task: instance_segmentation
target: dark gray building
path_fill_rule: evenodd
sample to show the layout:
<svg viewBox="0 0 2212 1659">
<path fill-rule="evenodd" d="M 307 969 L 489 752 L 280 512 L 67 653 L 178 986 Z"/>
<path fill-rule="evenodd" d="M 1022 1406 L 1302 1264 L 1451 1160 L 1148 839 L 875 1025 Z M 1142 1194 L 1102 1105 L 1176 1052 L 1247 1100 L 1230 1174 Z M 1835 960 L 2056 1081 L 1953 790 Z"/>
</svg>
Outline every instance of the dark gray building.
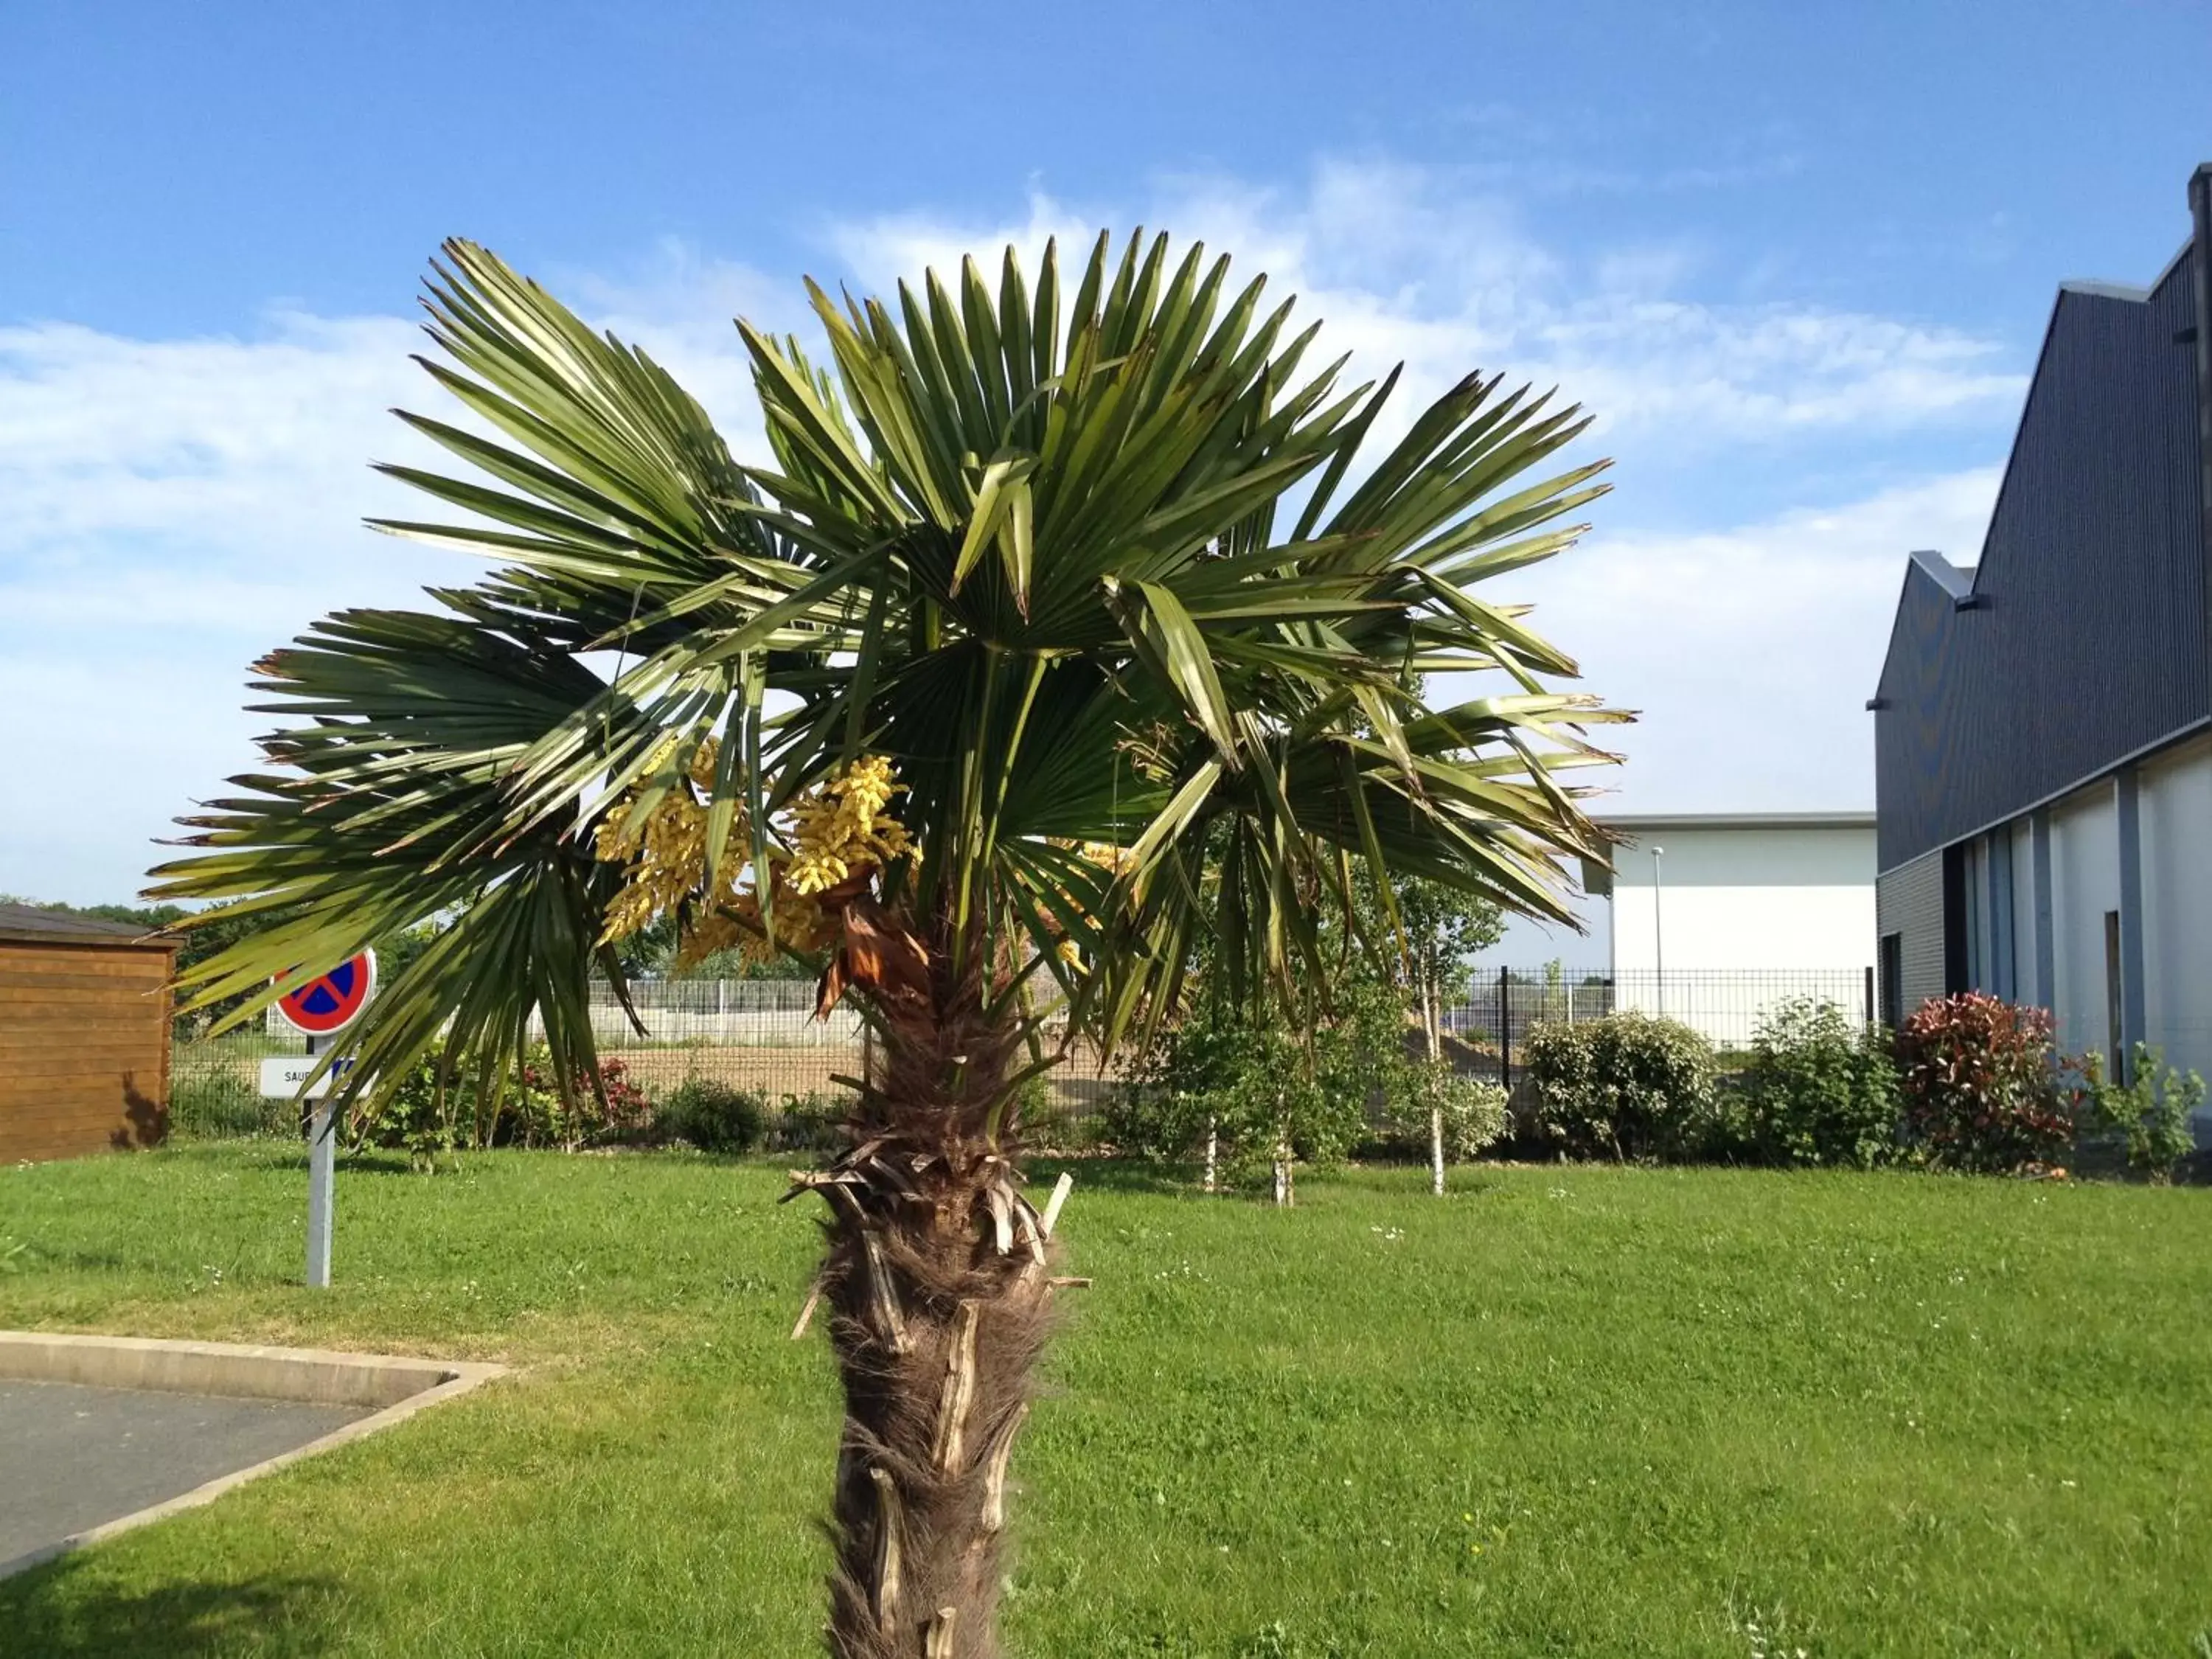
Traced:
<svg viewBox="0 0 2212 1659">
<path fill-rule="evenodd" d="M 1911 556 L 1876 696 L 1877 904 L 1881 1000 L 1893 1021 L 1928 996 L 1975 988 L 2053 1010 L 2065 1048 L 2122 1055 L 2142 1039 L 2212 1077 L 2212 164 L 2189 180 L 2190 238 L 2148 289 L 2071 283 L 2059 289 L 1985 542 L 1971 568 L 1925 551 Z"/>
</svg>

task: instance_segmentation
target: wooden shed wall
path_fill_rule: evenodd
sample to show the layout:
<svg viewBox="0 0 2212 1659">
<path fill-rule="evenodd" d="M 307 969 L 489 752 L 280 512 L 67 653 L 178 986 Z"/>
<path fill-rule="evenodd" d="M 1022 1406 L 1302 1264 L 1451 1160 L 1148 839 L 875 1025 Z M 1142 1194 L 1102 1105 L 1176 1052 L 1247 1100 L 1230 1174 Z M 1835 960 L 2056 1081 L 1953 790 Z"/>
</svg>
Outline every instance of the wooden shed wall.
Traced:
<svg viewBox="0 0 2212 1659">
<path fill-rule="evenodd" d="M 152 1144 L 166 1133 L 169 1091 L 169 1000 L 167 989 L 173 952 L 138 944 L 0 939 L 0 1163 L 44 1159 Z"/>
</svg>

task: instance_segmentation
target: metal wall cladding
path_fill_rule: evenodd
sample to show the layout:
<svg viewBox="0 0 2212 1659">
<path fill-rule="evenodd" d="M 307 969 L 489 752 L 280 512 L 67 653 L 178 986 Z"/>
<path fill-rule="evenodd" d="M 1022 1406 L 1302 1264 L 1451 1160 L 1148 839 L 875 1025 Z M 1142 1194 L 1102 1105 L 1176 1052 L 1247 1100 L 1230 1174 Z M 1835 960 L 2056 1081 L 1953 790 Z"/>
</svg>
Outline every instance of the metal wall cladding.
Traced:
<svg viewBox="0 0 2212 1659">
<path fill-rule="evenodd" d="M 1877 933 L 1900 934 L 1901 969 L 1899 1005 L 1908 1013 L 1929 998 L 1942 996 L 1946 989 L 1943 859 L 1940 849 L 1885 872 L 1876 878 Z"/>
<path fill-rule="evenodd" d="M 2192 253 L 2185 253 L 2146 300 L 2061 291 L 1973 584 L 1978 607 L 1960 611 L 1933 578 L 1909 566 L 1881 681 L 1876 745 L 1879 867 L 1887 871 L 2008 816 L 2205 715 L 2209 708 L 2206 577 L 2193 350 L 2175 336 L 2194 326 Z"/>
</svg>

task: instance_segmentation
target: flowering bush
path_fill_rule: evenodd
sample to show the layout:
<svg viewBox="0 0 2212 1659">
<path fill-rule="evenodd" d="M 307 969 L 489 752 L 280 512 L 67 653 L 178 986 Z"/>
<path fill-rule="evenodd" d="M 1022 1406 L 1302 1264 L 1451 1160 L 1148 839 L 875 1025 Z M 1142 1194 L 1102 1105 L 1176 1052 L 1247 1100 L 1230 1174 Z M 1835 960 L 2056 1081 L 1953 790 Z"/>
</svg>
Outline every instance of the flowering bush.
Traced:
<svg viewBox="0 0 2212 1659">
<path fill-rule="evenodd" d="M 2084 1073 L 2083 1064 L 2064 1060 L 2055 1050 L 2051 1015 L 1977 992 L 1929 1000 L 1908 1018 L 1898 1037 L 1899 1081 L 1907 1135 L 1930 1163 L 1940 1167 L 1999 1173 L 2062 1158 L 2072 1144 L 2081 1091 L 2072 1080 Z"/>
<path fill-rule="evenodd" d="M 1526 1052 L 1526 1072 L 1532 1091 L 1521 1129 L 1524 1138 L 1577 1158 L 1608 1157 L 1619 1159 L 1694 1157 L 1702 1152 L 1711 1130 L 1715 1102 L 1713 1053 L 1704 1036 L 1686 1025 L 1635 1011 L 1622 1011 L 1573 1024 L 1541 1024 L 1531 1032 Z"/>
</svg>

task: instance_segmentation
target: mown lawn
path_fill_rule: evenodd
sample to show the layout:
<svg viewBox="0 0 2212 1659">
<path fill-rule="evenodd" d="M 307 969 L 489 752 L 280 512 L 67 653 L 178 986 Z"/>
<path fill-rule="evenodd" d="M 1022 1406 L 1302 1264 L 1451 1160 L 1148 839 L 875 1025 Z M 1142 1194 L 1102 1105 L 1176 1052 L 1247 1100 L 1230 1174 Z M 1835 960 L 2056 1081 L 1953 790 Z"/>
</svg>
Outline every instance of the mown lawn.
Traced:
<svg viewBox="0 0 2212 1659">
<path fill-rule="evenodd" d="M 2212 1654 L 2212 1193 L 1926 1178 L 1548 1168 L 1467 1170 L 1443 1203 L 1409 1170 L 1301 1180 L 1297 1212 L 1197 1197 L 1142 1169 L 1085 1164 L 1063 1230 L 1087 1274 L 1017 1466 L 1023 1531 L 1009 1614 L 1015 1653 L 1077 1659 L 1270 1656 Z M 305 1174 L 296 1148 L 259 1143 L 0 1170 L 0 1324 L 303 1343 L 512 1360 L 526 1374 L 165 1523 L 0 1583 L 0 1653 L 33 1655 L 789 1655 L 817 1650 L 819 1511 L 837 1431 L 834 1382 L 819 1340 L 787 1340 L 816 1243 L 805 1205 L 775 1206 L 780 1170 L 686 1158 L 483 1154 L 432 1176 L 385 1165 L 341 1169 L 335 1290 L 298 1288 Z"/>
</svg>

